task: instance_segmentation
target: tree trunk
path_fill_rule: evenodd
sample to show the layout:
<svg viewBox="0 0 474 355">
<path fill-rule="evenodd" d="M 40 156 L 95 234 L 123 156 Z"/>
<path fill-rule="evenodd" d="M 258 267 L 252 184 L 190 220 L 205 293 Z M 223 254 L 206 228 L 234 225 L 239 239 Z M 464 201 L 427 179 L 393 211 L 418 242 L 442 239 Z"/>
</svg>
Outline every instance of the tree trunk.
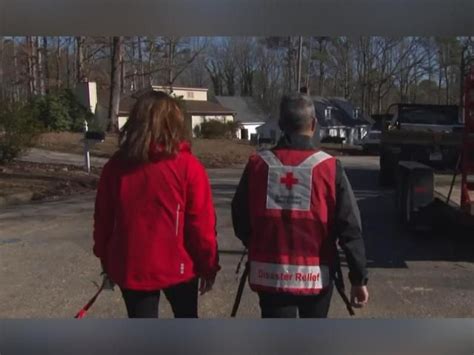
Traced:
<svg viewBox="0 0 474 355">
<path fill-rule="evenodd" d="M 379 115 L 382 111 L 382 84 L 379 84 L 377 90 L 377 113 L 379 113 Z"/>
<path fill-rule="evenodd" d="M 140 81 L 139 79 L 141 89 L 145 87 L 144 67 L 143 57 L 142 48 L 142 43 L 141 36 L 139 36 L 137 37 L 138 47 L 138 55 L 139 65 L 139 69 Z"/>
<path fill-rule="evenodd" d="M 67 78 L 67 82 L 66 84 L 68 89 L 72 88 L 71 87 L 71 73 L 72 75 L 71 68 L 70 47 L 71 43 L 69 40 L 66 46 L 66 69 L 67 75 L 66 80 Z"/>
<path fill-rule="evenodd" d="M 289 92 L 292 92 L 293 88 L 293 82 L 294 78 L 293 77 L 293 53 L 292 36 L 288 37 L 287 60 L 288 80 L 288 88 Z"/>
<path fill-rule="evenodd" d="M 16 47 L 16 42 L 15 44 L 16 38 L 12 36 L 12 40 L 13 62 L 14 78 L 13 97 L 13 101 L 17 103 L 20 99 L 19 84 L 19 74 L 18 59 L 18 55 Z"/>
<path fill-rule="evenodd" d="M 36 94 L 35 75 L 34 56 L 34 49 L 33 40 L 31 36 L 27 36 L 26 38 L 27 56 L 27 63 L 28 89 L 28 93 L 29 97 L 35 96 Z"/>
<path fill-rule="evenodd" d="M 85 75 L 84 60 L 84 48 L 85 38 L 83 37 L 76 37 L 76 82 L 79 83 L 84 82 L 86 79 Z"/>
<path fill-rule="evenodd" d="M 43 73 L 43 77 L 44 87 L 45 93 L 49 93 L 50 83 L 49 62 L 48 53 L 48 40 L 46 36 L 44 36 L 43 39 L 42 47 L 43 51 L 43 69 L 44 67 Z"/>
<path fill-rule="evenodd" d="M 123 59 L 123 55 L 121 55 L 120 58 L 120 92 L 123 94 L 125 91 L 125 64 Z"/>
<path fill-rule="evenodd" d="M 414 85 L 412 95 L 412 102 L 414 102 L 414 104 L 417 100 L 418 86 L 418 67 L 419 66 L 415 65 L 414 70 Z"/>
<path fill-rule="evenodd" d="M 307 94 L 309 95 L 311 94 L 310 87 L 310 76 L 312 60 L 312 42 L 311 37 L 309 37 L 308 50 L 308 62 L 307 69 L 306 82 Z"/>
<path fill-rule="evenodd" d="M 319 50 L 319 93 L 317 93 L 321 96 L 324 96 L 325 74 L 325 68 L 323 59 L 324 45 L 323 47 L 324 39 L 322 38 L 318 38 Z"/>
<path fill-rule="evenodd" d="M 111 82 L 110 89 L 109 120 L 109 130 L 113 132 L 118 132 L 118 118 L 120 102 L 120 66 L 122 57 L 123 49 L 123 37 L 113 37 L 112 51 L 111 56 Z"/>
<path fill-rule="evenodd" d="M 40 46 L 40 39 L 37 35 L 35 42 L 36 52 L 36 69 L 37 81 L 39 85 L 39 94 L 43 96 L 45 93 L 45 87 L 44 72 L 43 51 L 41 47 Z"/>
<path fill-rule="evenodd" d="M 446 66 L 444 70 L 445 75 L 446 93 L 446 104 L 449 105 L 450 85 L 450 83 L 448 71 L 448 66 Z"/>
<path fill-rule="evenodd" d="M 170 38 L 169 40 L 168 53 L 168 84 L 170 88 L 171 89 L 172 89 L 173 81 L 173 75 L 174 55 L 174 42 L 173 38 Z"/>
<path fill-rule="evenodd" d="M 137 49 L 135 41 L 133 37 L 130 41 L 130 42 L 132 49 L 132 58 L 130 67 L 131 67 L 133 71 L 131 79 L 130 88 L 132 92 L 137 90 L 137 84 L 138 72 L 136 60 L 137 54 Z"/>
<path fill-rule="evenodd" d="M 152 70 L 152 66 L 153 56 L 152 56 L 154 45 L 154 39 L 152 40 L 150 40 L 149 47 L 149 55 L 147 68 L 148 70 L 148 85 L 151 87 L 153 85 Z"/>
<path fill-rule="evenodd" d="M 59 36 L 57 37 L 56 56 L 56 88 L 59 89 L 60 89 L 61 85 L 60 84 L 61 72 L 60 68 L 61 68 L 60 62 L 61 64 L 61 46 L 60 48 L 61 42 L 60 44 L 61 37 Z"/>
</svg>

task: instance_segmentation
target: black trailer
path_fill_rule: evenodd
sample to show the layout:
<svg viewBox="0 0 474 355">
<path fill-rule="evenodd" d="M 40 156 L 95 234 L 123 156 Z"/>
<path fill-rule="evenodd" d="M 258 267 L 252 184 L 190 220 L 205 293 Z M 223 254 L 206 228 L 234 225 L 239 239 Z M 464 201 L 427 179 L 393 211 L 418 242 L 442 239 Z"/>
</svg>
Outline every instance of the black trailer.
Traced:
<svg viewBox="0 0 474 355">
<path fill-rule="evenodd" d="M 425 230 L 439 231 L 444 230 L 448 230 L 453 233 L 460 233 L 468 235 L 472 235 L 474 228 L 474 215 L 472 211 L 467 211 L 462 209 L 448 197 L 446 198 L 438 197 L 435 188 L 434 169 L 428 166 L 417 162 L 409 161 L 401 161 L 398 165 L 396 179 L 396 209 L 399 220 L 406 227 L 416 231 Z"/>
</svg>

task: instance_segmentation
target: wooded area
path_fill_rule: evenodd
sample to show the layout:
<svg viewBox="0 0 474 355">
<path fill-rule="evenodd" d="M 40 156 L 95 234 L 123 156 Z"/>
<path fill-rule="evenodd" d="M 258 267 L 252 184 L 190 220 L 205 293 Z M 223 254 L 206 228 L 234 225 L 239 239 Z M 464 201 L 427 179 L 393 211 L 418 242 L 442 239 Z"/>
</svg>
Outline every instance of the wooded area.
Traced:
<svg viewBox="0 0 474 355">
<path fill-rule="evenodd" d="M 14 102 L 23 101 L 63 88 L 73 88 L 77 82 L 96 81 L 99 89 L 111 94 L 108 102 L 111 125 L 115 124 L 120 96 L 151 85 L 206 87 L 210 89 L 210 95 L 231 95 L 252 96 L 258 99 L 269 113 L 275 113 L 278 108 L 278 101 L 283 93 L 297 90 L 298 52 L 298 38 L 294 37 L 207 37 L 178 38 L 174 37 L 47 37 L 30 36 L 26 37 L 4 37 L 0 39 L 0 100 Z M 382 113 L 392 102 L 409 102 L 443 104 L 458 104 L 461 85 L 461 72 L 466 60 L 473 52 L 473 42 L 471 38 L 406 37 L 402 38 L 370 37 L 355 38 L 345 37 L 304 37 L 301 61 L 302 85 L 308 87 L 311 95 L 345 97 L 369 114 Z"/>
</svg>

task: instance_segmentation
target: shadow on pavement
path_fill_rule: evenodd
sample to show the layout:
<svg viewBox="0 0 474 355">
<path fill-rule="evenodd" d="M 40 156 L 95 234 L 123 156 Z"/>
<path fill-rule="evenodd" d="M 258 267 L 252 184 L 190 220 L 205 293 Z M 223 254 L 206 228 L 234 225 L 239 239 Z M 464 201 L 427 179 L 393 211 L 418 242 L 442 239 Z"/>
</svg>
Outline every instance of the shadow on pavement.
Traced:
<svg viewBox="0 0 474 355">
<path fill-rule="evenodd" d="M 397 221 L 394 199 L 394 192 L 389 190 L 381 190 L 378 186 L 378 170 L 370 170 L 345 168 L 356 195 L 361 213 L 363 224 L 363 230 L 369 267 L 386 268 L 407 268 L 407 262 L 416 261 L 461 261 L 474 262 L 474 238 L 465 238 L 446 231 L 432 230 L 421 234 L 409 231 Z"/>
</svg>

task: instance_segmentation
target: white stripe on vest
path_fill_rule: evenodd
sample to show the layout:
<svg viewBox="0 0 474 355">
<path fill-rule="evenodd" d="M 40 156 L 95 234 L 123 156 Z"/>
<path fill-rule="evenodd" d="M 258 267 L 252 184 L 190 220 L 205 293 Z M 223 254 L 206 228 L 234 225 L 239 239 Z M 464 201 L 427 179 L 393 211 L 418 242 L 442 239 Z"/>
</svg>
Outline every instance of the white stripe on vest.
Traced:
<svg viewBox="0 0 474 355">
<path fill-rule="evenodd" d="M 317 165 L 332 157 L 321 151 L 317 152 L 313 154 L 297 166 L 284 166 L 271 150 L 266 150 L 258 153 L 268 166 L 267 194 L 266 205 L 266 209 L 309 211 L 312 191 L 312 178 L 313 170 Z"/>
<path fill-rule="evenodd" d="M 277 264 L 273 263 L 265 263 L 252 261 L 250 265 L 250 284 L 274 288 L 289 288 L 309 290 L 326 288 L 330 284 L 329 268 L 323 265 L 317 266 Z"/>
</svg>

